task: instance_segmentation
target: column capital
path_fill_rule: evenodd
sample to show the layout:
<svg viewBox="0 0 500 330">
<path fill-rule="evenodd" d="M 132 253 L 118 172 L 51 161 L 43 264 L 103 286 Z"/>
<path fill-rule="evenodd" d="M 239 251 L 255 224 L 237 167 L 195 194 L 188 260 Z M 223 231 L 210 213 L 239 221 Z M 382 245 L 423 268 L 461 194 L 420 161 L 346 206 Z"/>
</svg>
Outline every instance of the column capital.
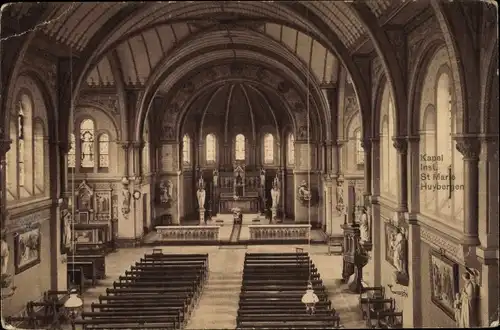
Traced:
<svg viewBox="0 0 500 330">
<path fill-rule="evenodd" d="M 131 147 L 135 149 L 141 149 L 143 147 L 145 143 L 141 141 L 134 141 L 130 143 Z"/>
<path fill-rule="evenodd" d="M 406 154 L 407 152 L 408 145 L 408 141 L 406 137 L 402 136 L 403 137 L 393 137 L 392 139 L 394 148 L 398 151 L 399 154 Z"/>
<path fill-rule="evenodd" d="M 479 156 L 481 149 L 480 141 L 478 137 L 474 136 L 455 136 L 454 138 L 456 142 L 456 148 L 463 156 L 463 160 L 479 160 Z"/>
<path fill-rule="evenodd" d="M 116 141 L 116 144 L 120 146 L 125 150 L 126 150 L 131 146 L 131 142 L 129 141 Z"/>
<path fill-rule="evenodd" d="M 12 142 L 12 140 L 8 139 L 0 139 L 0 158 L 4 158 L 2 157 L 10 150 L 10 146 Z"/>
<path fill-rule="evenodd" d="M 338 147 L 341 147 L 349 141 L 346 139 L 342 139 L 344 140 L 337 140 L 336 143 Z"/>
</svg>

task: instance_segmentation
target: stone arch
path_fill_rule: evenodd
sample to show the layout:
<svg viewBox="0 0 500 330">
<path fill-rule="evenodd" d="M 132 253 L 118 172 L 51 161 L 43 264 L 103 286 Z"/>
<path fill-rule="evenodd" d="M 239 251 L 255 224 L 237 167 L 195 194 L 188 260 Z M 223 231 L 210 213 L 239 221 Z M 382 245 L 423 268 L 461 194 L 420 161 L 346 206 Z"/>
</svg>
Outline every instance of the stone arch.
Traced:
<svg viewBox="0 0 500 330">
<path fill-rule="evenodd" d="M 142 125 L 142 119 L 149 110 L 153 98 L 158 89 L 160 83 L 169 75 L 175 72 L 179 72 L 187 70 L 182 68 L 182 65 L 194 65 L 193 63 L 199 62 L 198 66 L 202 67 L 206 65 L 210 65 L 211 60 L 210 55 L 217 56 L 213 54 L 221 54 L 225 51 L 219 45 L 212 48 L 200 49 L 205 55 L 202 59 L 196 54 L 191 54 L 179 60 L 180 63 L 172 63 L 155 77 L 151 77 L 143 97 L 138 101 L 137 106 L 141 110 L 135 123 L 136 127 L 135 132 L 136 136 Z M 297 68 L 293 68 L 292 64 L 285 65 L 282 63 L 287 61 L 283 59 L 279 60 L 266 57 L 269 62 L 282 67 L 282 70 L 286 71 L 286 78 L 291 80 L 300 86 L 305 84 L 296 75 Z M 324 97 L 320 91 L 319 85 L 313 88 L 314 94 L 312 92 L 314 108 L 317 112 L 321 111 L 325 117 L 328 108 L 320 106 Z M 241 53 L 250 58 L 248 54 L 254 54 L 259 53 L 260 57 L 264 51 L 255 47 L 245 47 L 248 53 L 244 53 L 243 49 Z M 266 67 L 266 61 L 262 60 L 263 67 Z M 329 130 L 325 130 L 325 134 L 330 134 Z M 252 61 L 260 61 L 256 58 L 253 58 Z M 188 70 L 195 70 L 191 66 Z M 211 61 L 216 61 L 216 58 Z M 301 90 L 305 88 L 302 86 Z M 220 57 L 222 55 L 216 55 Z"/>
<path fill-rule="evenodd" d="M 113 136 L 118 140 L 122 140 L 122 131 L 120 126 L 115 117 L 108 108 L 105 107 L 101 104 L 97 102 L 93 102 L 89 100 L 85 100 L 78 103 L 77 108 L 77 112 L 83 111 L 82 113 L 86 113 L 94 120 L 96 120 L 94 116 L 84 111 L 86 108 L 94 108 L 100 111 L 104 115 L 112 122 L 113 126 L 114 132 L 111 133 L 110 137 Z M 81 114 L 76 116 L 81 117 Z M 76 126 L 76 121 L 75 124 Z"/>
<path fill-rule="evenodd" d="M 448 14 L 445 8 L 446 4 L 437 0 L 431 0 L 431 5 L 434 10 L 434 13 L 442 33 L 448 54 L 449 62 L 454 83 L 454 93 L 456 100 L 456 108 L 457 120 L 460 124 L 456 127 L 457 134 L 469 133 L 469 120 L 467 120 L 471 115 L 467 110 L 469 106 L 469 101 L 474 102 L 473 92 L 469 86 L 478 86 L 475 75 L 478 68 L 468 68 L 467 71 L 474 71 L 467 75 L 463 66 L 470 62 L 465 61 L 464 54 L 460 53 L 459 39 L 467 39 L 463 43 L 468 45 L 461 50 L 469 53 L 471 59 L 476 57 L 475 51 L 468 49 L 473 42 L 470 41 L 470 36 L 468 31 L 464 30 L 467 24 L 463 24 L 463 17 L 458 16 L 458 12 L 453 16 Z M 464 33 L 460 38 L 456 38 L 451 23 L 453 21 L 457 22 L 453 26 Z M 465 76 L 469 79 L 470 77 L 470 81 L 466 81 Z"/>
<path fill-rule="evenodd" d="M 427 70 L 426 70 L 436 54 L 441 48 L 445 47 L 445 42 L 441 39 L 434 39 L 427 43 L 420 55 L 415 62 L 414 68 L 410 68 L 412 73 L 410 76 L 409 87 L 408 110 L 410 113 L 408 117 L 410 126 L 409 131 L 409 135 L 417 135 L 419 130 L 420 114 L 420 103 L 423 86 Z"/>
<path fill-rule="evenodd" d="M 218 86 L 220 87 L 227 82 L 237 81 L 240 82 L 244 81 L 245 82 L 258 85 L 259 87 L 264 89 L 270 92 L 274 92 L 270 87 L 260 81 L 247 78 L 224 78 L 214 81 L 209 84 L 204 86 L 201 90 L 195 90 L 194 93 L 185 104 L 182 110 L 180 110 L 181 115 L 175 125 L 176 132 L 175 135 L 179 142 L 180 137 L 181 129 L 185 120 L 187 119 L 188 110 L 195 101 L 209 89 Z M 284 97 L 278 93 L 277 94 L 278 98 L 289 116 L 290 121 L 292 125 L 295 132 L 298 128 L 297 123 L 290 106 L 286 101 Z M 202 138 L 202 133 L 200 128 L 200 138 Z"/>
</svg>

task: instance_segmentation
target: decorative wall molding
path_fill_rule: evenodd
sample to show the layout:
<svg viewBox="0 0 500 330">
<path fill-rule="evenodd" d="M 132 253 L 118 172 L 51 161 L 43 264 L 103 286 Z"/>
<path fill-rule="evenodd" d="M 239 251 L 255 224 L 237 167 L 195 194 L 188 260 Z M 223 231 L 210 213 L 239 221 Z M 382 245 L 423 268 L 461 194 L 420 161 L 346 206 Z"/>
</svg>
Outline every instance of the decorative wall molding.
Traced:
<svg viewBox="0 0 500 330">
<path fill-rule="evenodd" d="M 18 217 L 6 217 L 5 226 L 7 233 L 11 233 L 14 232 L 31 227 L 37 224 L 41 224 L 47 220 L 49 220 L 51 214 L 50 209 L 43 209 L 29 214 Z"/>
<path fill-rule="evenodd" d="M 464 255 L 460 244 L 449 239 L 443 237 L 443 234 L 437 233 L 429 229 L 424 226 L 420 226 L 420 233 L 421 239 L 432 247 L 440 251 L 444 251 L 446 256 L 457 261 L 463 261 Z"/>
</svg>

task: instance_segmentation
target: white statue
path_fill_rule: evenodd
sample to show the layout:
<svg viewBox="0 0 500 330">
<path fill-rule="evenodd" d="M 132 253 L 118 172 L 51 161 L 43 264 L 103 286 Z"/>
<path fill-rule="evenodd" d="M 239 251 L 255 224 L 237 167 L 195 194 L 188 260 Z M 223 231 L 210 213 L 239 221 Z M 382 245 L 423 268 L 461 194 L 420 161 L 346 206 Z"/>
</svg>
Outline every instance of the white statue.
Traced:
<svg viewBox="0 0 500 330">
<path fill-rule="evenodd" d="M 216 169 L 214 169 L 213 174 L 213 183 L 216 188 L 218 184 L 218 170 Z"/>
<path fill-rule="evenodd" d="M 456 320 L 459 328 L 469 328 L 478 326 L 478 314 L 479 292 L 479 286 L 477 282 L 477 276 L 479 275 L 472 270 L 466 267 L 467 272 L 462 275 L 465 283 L 460 293 L 459 299 L 460 297 L 459 303 L 457 302 L 459 308 L 459 312 L 455 309 L 455 314 L 460 317 Z"/>
<path fill-rule="evenodd" d="M 274 184 L 273 183 L 273 187 L 271 190 L 272 204 L 272 208 L 277 208 L 279 203 L 280 194 L 280 190 L 278 185 Z"/>
<path fill-rule="evenodd" d="M 127 186 L 122 189 L 123 202 L 122 211 L 124 214 L 128 214 L 130 210 L 130 200 L 131 194 Z"/>
<path fill-rule="evenodd" d="M 363 242 L 369 242 L 370 240 L 370 221 L 369 210 L 367 207 L 363 207 L 363 212 L 360 218 L 360 241 Z"/>
<path fill-rule="evenodd" d="M 260 174 L 260 183 L 263 188 L 265 185 L 265 173 L 266 173 L 265 169 L 261 169 Z"/>
<path fill-rule="evenodd" d="M 395 266 L 398 272 L 402 273 L 406 273 L 406 269 L 405 265 L 406 259 L 405 252 L 406 254 L 405 247 L 406 239 L 401 229 L 397 228 L 395 233 L 392 238 L 391 242 L 391 246 L 393 253 L 393 258 Z"/>
<path fill-rule="evenodd" d="M 199 186 L 198 190 L 197 191 L 197 195 L 198 205 L 200 209 L 203 209 L 205 204 L 205 199 L 206 193 L 202 186 Z"/>
<path fill-rule="evenodd" d="M 6 239 L 5 234 L 6 233 L 2 232 L 1 243 L 1 275 L 7 274 L 8 263 L 10 254 L 10 251 L 7 243 L 5 239 Z"/>
<path fill-rule="evenodd" d="M 64 229 L 64 246 L 69 249 L 71 249 L 72 245 L 71 214 L 68 209 L 64 209 L 62 212 L 62 218 Z"/>
</svg>

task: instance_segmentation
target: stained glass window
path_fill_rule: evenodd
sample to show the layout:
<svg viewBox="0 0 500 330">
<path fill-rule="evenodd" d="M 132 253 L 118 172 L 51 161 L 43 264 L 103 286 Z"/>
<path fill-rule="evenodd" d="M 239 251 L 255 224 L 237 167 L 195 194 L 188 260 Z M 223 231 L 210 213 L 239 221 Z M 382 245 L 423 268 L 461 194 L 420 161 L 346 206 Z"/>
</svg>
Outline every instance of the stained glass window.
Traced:
<svg viewBox="0 0 500 330">
<path fill-rule="evenodd" d="M 109 135 L 105 133 L 104 133 L 99 136 L 99 168 L 108 168 L 109 166 Z"/>
<path fill-rule="evenodd" d="M 264 137 L 264 163 L 269 164 L 273 163 L 274 159 L 274 139 L 273 135 L 268 133 Z"/>
<path fill-rule="evenodd" d="M 86 119 L 81 122 L 80 127 L 80 137 L 81 151 L 80 149 L 81 157 L 81 168 L 93 168 L 95 164 L 94 156 L 94 123 L 91 119 Z"/>
<path fill-rule="evenodd" d="M 206 137 L 206 161 L 209 162 L 215 162 L 216 160 L 216 139 L 214 134 L 208 134 Z"/>
<path fill-rule="evenodd" d="M 190 139 L 189 135 L 185 134 L 183 138 L 183 163 L 186 164 L 190 164 L 191 160 L 190 159 Z"/>
<path fill-rule="evenodd" d="M 288 163 L 290 164 L 294 164 L 295 160 L 295 153 L 294 140 L 294 136 L 291 132 L 288 136 L 287 146 L 288 150 Z"/>
<path fill-rule="evenodd" d="M 75 136 L 72 132 L 70 135 L 70 147 L 68 153 L 68 168 L 75 168 L 76 160 L 76 141 Z"/>
<path fill-rule="evenodd" d="M 25 144 L 24 137 L 25 133 L 24 130 L 24 126 L 25 116 L 22 102 L 19 102 L 18 117 L 18 164 L 19 182 L 19 186 L 22 187 L 25 185 Z"/>
<path fill-rule="evenodd" d="M 34 172 L 35 176 L 35 184 L 37 188 L 42 192 L 44 188 L 44 136 L 42 124 L 38 123 L 35 125 L 34 138 L 34 160 L 35 162 L 34 166 L 35 170 Z"/>
<path fill-rule="evenodd" d="M 235 159 L 238 160 L 244 160 L 245 158 L 245 138 L 243 134 L 239 134 L 236 136 L 235 143 Z"/>
<path fill-rule="evenodd" d="M 364 163 L 364 150 L 362 146 L 362 143 L 361 130 L 357 130 L 355 131 L 356 147 L 356 164 L 359 165 L 363 165 Z"/>
</svg>

